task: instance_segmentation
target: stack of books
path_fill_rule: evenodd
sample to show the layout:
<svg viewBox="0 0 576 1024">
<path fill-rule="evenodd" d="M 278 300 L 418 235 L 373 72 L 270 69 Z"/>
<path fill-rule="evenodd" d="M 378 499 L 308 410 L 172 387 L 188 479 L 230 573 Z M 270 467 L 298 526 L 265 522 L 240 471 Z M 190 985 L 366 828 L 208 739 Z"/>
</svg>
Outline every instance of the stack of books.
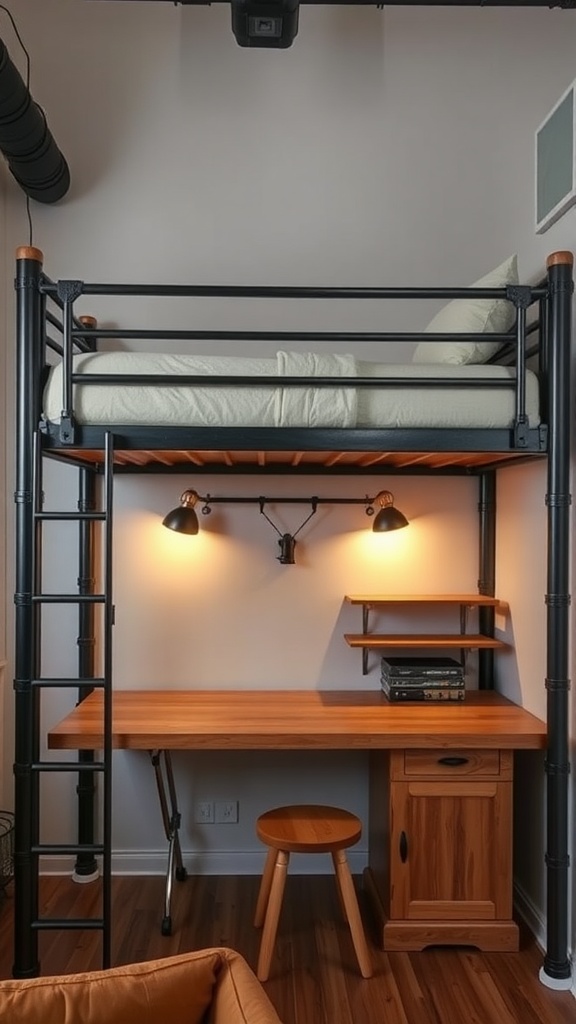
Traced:
<svg viewBox="0 0 576 1024">
<path fill-rule="evenodd" d="M 382 657 L 381 682 L 382 690 L 390 701 L 399 702 L 415 701 L 419 702 L 430 701 L 463 701 L 465 696 L 464 667 L 455 659 L 444 657 Z"/>
</svg>

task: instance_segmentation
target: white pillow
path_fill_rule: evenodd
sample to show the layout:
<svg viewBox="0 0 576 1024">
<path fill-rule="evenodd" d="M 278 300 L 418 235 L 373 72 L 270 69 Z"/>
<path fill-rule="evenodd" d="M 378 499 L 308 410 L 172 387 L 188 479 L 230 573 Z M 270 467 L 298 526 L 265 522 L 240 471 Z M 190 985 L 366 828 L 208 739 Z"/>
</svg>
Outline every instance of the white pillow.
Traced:
<svg viewBox="0 0 576 1024">
<path fill-rule="evenodd" d="M 467 299 L 457 299 L 450 302 L 437 313 L 425 329 L 425 333 L 504 333 L 514 325 L 516 313 L 514 305 L 506 299 L 482 299 L 471 297 Z M 485 363 L 500 347 L 500 342 L 489 342 L 483 343 L 456 341 L 452 342 L 421 343 L 417 346 L 412 358 L 413 363 L 440 363 L 456 365 Z M 474 283 L 471 287 L 503 287 L 518 283 L 517 255 L 513 255 L 492 271 Z"/>
</svg>

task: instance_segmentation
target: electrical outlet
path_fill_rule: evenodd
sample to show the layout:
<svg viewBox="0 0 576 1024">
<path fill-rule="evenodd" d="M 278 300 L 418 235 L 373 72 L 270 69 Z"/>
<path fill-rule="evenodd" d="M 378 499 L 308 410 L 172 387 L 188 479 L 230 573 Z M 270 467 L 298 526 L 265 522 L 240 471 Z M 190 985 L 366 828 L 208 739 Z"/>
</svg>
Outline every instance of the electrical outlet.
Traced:
<svg viewBox="0 0 576 1024">
<path fill-rule="evenodd" d="M 198 801 L 195 806 L 195 823 L 214 823 L 214 805 L 213 801 Z"/>
<path fill-rule="evenodd" d="M 225 801 L 216 801 L 214 807 L 214 817 L 215 823 L 238 823 L 238 801 L 234 800 L 227 800 Z"/>
</svg>

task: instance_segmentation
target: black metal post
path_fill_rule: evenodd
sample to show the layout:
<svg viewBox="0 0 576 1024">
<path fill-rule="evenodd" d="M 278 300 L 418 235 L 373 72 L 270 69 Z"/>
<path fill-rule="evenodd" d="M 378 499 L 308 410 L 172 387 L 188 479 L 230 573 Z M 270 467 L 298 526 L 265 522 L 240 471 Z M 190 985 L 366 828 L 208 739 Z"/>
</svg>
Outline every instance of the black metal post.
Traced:
<svg viewBox="0 0 576 1024">
<path fill-rule="evenodd" d="M 573 287 L 573 255 L 569 252 L 556 252 L 547 261 L 549 285 L 549 447 L 547 497 L 548 518 L 547 615 L 547 674 L 546 678 L 548 735 L 546 760 L 547 798 L 547 947 L 540 979 L 550 987 L 570 987 L 571 967 L 568 952 L 568 824 L 569 812 L 568 789 L 569 764 L 568 671 L 569 639 L 570 485 L 570 388 L 571 316 Z"/>
<path fill-rule="evenodd" d="M 31 684 L 36 672 L 39 653 L 35 648 L 38 637 L 38 610 L 31 601 L 35 583 L 35 529 L 33 499 L 34 471 L 34 436 L 40 416 L 41 398 L 39 388 L 43 358 L 42 299 L 39 288 L 43 256 L 40 250 L 28 245 L 17 250 L 16 291 L 17 295 L 17 452 L 15 501 L 16 505 L 15 666 L 15 754 L 14 955 L 13 975 L 17 978 L 33 977 L 39 973 L 37 933 L 32 926 L 38 915 L 38 856 L 31 851 L 39 836 L 38 779 L 32 771 L 32 764 L 38 760 L 39 737 L 38 696 Z"/>
<path fill-rule="evenodd" d="M 496 474 L 494 470 L 481 472 L 479 480 L 479 571 L 478 590 L 480 595 L 495 596 L 496 532 Z M 490 649 L 478 651 L 479 689 L 492 689 L 494 685 L 494 651 Z M 495 616 L 494 607 L 480 607 L 478 613 L 480 634 L 493 637 Z"/>
</svg>

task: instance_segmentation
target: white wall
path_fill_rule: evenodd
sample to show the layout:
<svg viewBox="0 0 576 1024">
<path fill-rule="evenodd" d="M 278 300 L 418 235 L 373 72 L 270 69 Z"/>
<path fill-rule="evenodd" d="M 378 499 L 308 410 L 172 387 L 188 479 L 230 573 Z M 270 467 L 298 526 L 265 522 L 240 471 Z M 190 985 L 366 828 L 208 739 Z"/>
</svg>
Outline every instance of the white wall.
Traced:
<svg viewBox="0 0 576 1024">
<path fill-rule="evenodd" d="M 111 4 L 69 0 L 19 0 L 18 20 L 32 55 L 32 89 L 45 108 L 51 129 L 70 163 L 73 185 L 67 198 L 55 207 L 34 206 L 35 237 L 52 277 L 277 284 L 466 284 L 517 250 L 523 279 L 541 274 L 547 252 L 574 246 L 575 209 L 542 237 L 533 231 L 533 131 L 574 76 L 576 62 L 574 13 L 546 10 L 307 7 L 301 11 L 301 31 L 292 48 L 283 52 L 241 50 L 231 34 L 228 6 L 176 8 L 169 4 Z M 208 537 L 199 570 L 195 553 L 168 560 L 155 524 L 177 496 L 181 481 L 148 478 L 119 483 L 116 659 L 120 685 L 332 685 L 377 685 L 374 673 L 363 681 L 358 660 L 340 640 L 354 616 L 340 601 L 352 588 L 474 589 L 477 576 L 473 485 L 462 481 L 393 480 L 399 504 L 415 521 L 409 533 L 420 554 L 379 564 L 364 551 L 356 513 L 332 510 L 302 535 L 303 566 L 278 567 L 273 533 L 237 510 L 226 514 L 226 535 Z M 229 760 L 203 755 L 176 765 L 184 790 L 184 847 L 210 849 L 213 864 L 253 865 L 251 823 L 257 810 L 287 795 L 316 791 L 365 811 L 365 763 L 362 755 L 298 757 L 231 754 Z M 540 468 L 510 471 L 501 478 L 499 591 L 511 604 L 516 658 L 503 661 L 501 686 L 537 713 L 543 713 L 543 480 Z M 152 788 L 140 785 L 151 773 L 142 756 L 118 757 L 116 843 L 126 863 L 158 867 L 161 836 Z M 246 818 L 233 832 L 190 825 L 192 801 L 209 796 L 238 798 Z M 363 305 L 360 310 L 282 310 L 282 324 L 378 326 L 380 312 Z M 519 877 L 537 919 L 543 908 L 542 855 L 532 864 L 518 864 Z M 7 252 L 25 239 L 22 195 L 8 182 Z M 120 306 L 93 303 L 86 310 L 110 322 L 123 318 Z M 274 323 L 266 307 L 248 308 L 247 324 Z M 54 793 L 47 825 L 65 812 L 66 799 Z M 370 486 L 345 480 L 323 485 L 332 493 Z M 529 559 L 517 547 L 519 515 L 526 528 Z M 237 491 L 238 483 L 219 478 L 205 489 Z M 235 323 L 236 312 L 226 303 L 219 324 Z M 305 480 L 289 485 L 293 493 L 311 493 Z M 517 483 L 530 500 L 518 513 Z M 53 493 L 61 497 L 61 469 L 52 478 Z M 421 309 L 416 326 L 424 325 L 430 311 Z M 159 641 L 148 640 L 152 618 Z M 265 484 L 277 493 L 285 480 Z M 248 492 L 262 485 L 243 479 Z"/>
</svg>

